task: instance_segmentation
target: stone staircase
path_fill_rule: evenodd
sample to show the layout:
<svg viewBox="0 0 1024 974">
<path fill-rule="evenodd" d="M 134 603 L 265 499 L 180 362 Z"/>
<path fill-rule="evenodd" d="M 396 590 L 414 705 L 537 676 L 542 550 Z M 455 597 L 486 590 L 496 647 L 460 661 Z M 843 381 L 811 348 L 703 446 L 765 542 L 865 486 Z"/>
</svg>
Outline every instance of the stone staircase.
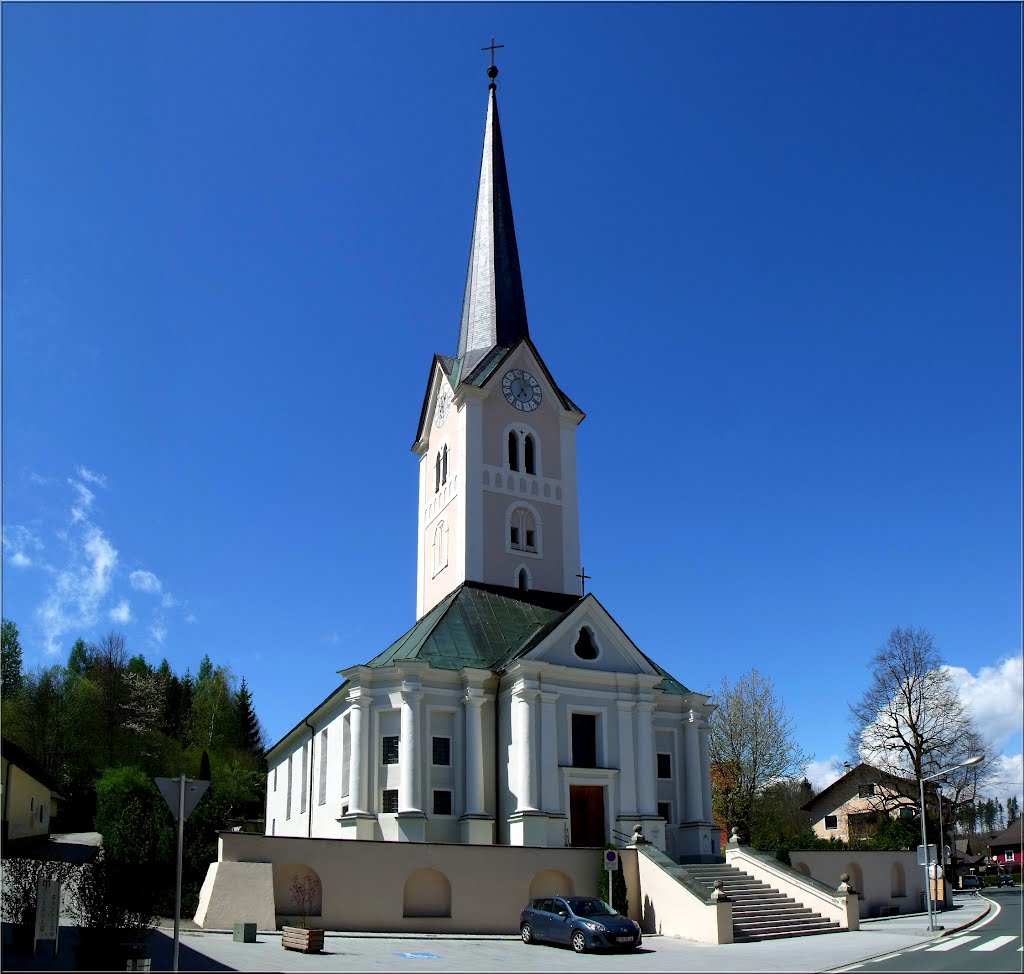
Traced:
<svg viewBox="0 0 1024 974">
<path fill-rule="evenodd" d="M 724 864 L 687 864 L 684 868 L 699 883 L 712 891 L 716 880 L 722 880 L 721 890 L 733 901 L 733 932 L 735 943 L 779 939 L 837 932 L 841 929 L 838 923 L 827 919 L 777 890 L 732 866 Z"/>
</svg>

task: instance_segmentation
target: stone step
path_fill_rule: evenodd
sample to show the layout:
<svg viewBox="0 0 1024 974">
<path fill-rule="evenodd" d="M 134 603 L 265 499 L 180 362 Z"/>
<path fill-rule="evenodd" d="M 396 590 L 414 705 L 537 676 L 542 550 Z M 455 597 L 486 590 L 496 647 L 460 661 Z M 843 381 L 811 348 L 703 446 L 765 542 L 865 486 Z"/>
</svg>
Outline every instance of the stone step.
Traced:
<svg viewBox="0 0 1024 974">
<path fill-rule="evenodd" d="M 825 928 L 816 928 L 803 930 L 760 934 L 744 936 L 734 932 L 734 943 L 744 943 L 820 935 L 841 932 L 841 928 L 836 922 Z"/>
<path fill-rule="evenodd" d="M 820 917 L 816 919 L 795 920 L 774 922 L 770 921 L 762 921 L 746 923 L 734 923 L 734 934 L 742 934 L 746 936 L 758 936 L 768 933 L 782 933 L 803 930 L 826 929 L 833 927 L 838 928 L 838 924 Z"/>
<path fill-rule="evenodd" d="M 720 888 L 733 902 L 734 941 L 754 941 L 813 935 L 835 932 L 841 929 L 838 923 L 825 919 L 821 915 L 771 886 L 732 866 L 723 864 L 699 864 L 685 867 L 692 876 L 709 891 L 715 889 L 715 880 L 722 882 Z"/>
</svg>

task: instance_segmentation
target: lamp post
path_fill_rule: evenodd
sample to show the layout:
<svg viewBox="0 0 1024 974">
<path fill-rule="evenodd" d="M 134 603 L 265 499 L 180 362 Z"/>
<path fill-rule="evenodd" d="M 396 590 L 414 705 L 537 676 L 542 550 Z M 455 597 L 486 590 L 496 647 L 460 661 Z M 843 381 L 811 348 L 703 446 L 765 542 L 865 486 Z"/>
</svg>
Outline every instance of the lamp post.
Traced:
<svg viewBox="0 0 1024 974">
<path fill-rule="evenodd" d="M 925 822 L 925 811 L 924 784 L 943 777 L 953 771 L 976 764 L 983 760 L 984 755 L 977 755 L 967 760 L 941 770 L 929 776 L 919 775 L 921 823 L 921 838 L 924 857 L 925 890 L 928 915 L 928 930 L 933 931 L 940 928 L 935 926 L 933 918 L 933 907 L 930 890 L 929 861 Z M 941 833 L 941 798 L 940 800 L 940 831 Z M 939 848 L 942 846 L 942 837 L 940 833 Z"/>
</svg>

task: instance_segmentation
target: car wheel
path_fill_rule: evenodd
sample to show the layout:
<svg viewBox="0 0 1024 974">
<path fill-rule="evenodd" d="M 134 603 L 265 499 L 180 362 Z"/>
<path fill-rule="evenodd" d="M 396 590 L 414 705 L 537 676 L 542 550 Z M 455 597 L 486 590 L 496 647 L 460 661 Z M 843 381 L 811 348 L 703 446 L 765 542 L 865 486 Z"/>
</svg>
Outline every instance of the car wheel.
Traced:
<svg viewBox="0 0 1024 974">
<path fill-rule="evenodd" d="M 583 953 L 586 949 L 586 940 L 582 931 L 577 930 L 573 932 L 571 940 L 572 949 L 577 953 Z"/>
<path fill-rule="evenodd" d="M 531 945 L 536 943 L 530 923 L 524 923 L 521 928 L 521 937 L 524 944 Z"/>
</svg>

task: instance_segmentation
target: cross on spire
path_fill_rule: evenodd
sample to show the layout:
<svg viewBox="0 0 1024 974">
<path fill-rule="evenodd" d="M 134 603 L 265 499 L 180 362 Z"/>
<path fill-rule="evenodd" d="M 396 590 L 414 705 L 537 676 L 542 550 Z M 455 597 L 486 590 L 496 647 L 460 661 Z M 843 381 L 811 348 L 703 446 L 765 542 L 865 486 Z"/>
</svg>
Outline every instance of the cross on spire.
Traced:
<svg viewBox="0 0 1024 974">
<path fill-rule="evenodd" d="M 574 577 L 580 578 L 581 582 L 581 595 L 585 595 L 585 581 L 592 577 L 585 573 L 585 568 L 581 565 L 580 572 Z"/>
<path fill-rule="evenodd" d="M 496 45 L 492 35 L 491 44 L 480 49 L 484 51 L 490 50 L 491 56 L 491 63 L 487 70 L 487 74 L 491 81 L 491 87 L 494 88 L 494 80 L 498 73 L 498 70 L 494 62 L 494 51 L 504 47 L 504 45 Z"/>
</svg>

